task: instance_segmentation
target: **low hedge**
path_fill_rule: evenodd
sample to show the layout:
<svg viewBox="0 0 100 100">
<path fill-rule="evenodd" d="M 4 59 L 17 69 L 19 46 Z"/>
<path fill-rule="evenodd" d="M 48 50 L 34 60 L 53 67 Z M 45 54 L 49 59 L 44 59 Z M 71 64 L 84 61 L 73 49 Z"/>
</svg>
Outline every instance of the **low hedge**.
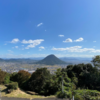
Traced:
<svg viewBox="0 0 100 100">
<path fill-rule="evenodd" d="M 16 90 L 18 87 L 18 83 L 16 82 L 12 82 L 14 83 L 9 83 L 7 87 L 8 87 L 8 89 Z"/>
</svg>

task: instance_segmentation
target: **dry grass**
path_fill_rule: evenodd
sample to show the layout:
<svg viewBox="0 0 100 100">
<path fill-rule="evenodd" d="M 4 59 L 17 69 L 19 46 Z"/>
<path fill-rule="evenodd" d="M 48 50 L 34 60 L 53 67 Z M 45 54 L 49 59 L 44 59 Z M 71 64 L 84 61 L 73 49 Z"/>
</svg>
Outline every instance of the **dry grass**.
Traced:
<svg viewBox="0 0 100 100">
<path fill-rule="evenodd" d="M 19 89 L 19 88 L 16 90 L 12 90 L 14 91 L 8 94 L 6 94 L 7 89 L 4 85 L 0 85 L 0 89 L 1 87 L 2 89 L 1 95 L 3 96 L 10 97 L 23 98 L 31 98 L 29 99 L 38 98 L 52 98 L 50 97 L 54 98 L 53 97 L 55 98 L 55 96 L 46 96 L 48 97 L 37 95 L 32 95 L 28 94 L 24 91 Z"/>
</svg>

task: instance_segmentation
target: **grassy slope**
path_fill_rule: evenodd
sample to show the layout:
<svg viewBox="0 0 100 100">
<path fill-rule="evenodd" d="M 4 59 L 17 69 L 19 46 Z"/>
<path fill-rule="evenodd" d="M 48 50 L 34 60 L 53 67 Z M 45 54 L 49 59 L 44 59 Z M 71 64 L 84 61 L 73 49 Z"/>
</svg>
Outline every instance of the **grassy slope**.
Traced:
<svg viewBox="0 0 100 100">
<path fill-rule="evenodd" d="M 48 97 L 37 95 L 32 95 L 28 94 L 24 91 L 19 89 L 18 87 L 18 89 L 13 91 L 12 93 L 8 94 L 6 94 L 7 89 L 4 85 L 0 85 L 0 88 L 2 88 L 1 93 L 2 96 L 12 97 L 21 98 L 31 98 L 29 99 L 36 98 L 52 98 L 50 97 L 54 98 L 53 97 L 55 98 L 55 96 L 46 96 Z"/>
</svg>

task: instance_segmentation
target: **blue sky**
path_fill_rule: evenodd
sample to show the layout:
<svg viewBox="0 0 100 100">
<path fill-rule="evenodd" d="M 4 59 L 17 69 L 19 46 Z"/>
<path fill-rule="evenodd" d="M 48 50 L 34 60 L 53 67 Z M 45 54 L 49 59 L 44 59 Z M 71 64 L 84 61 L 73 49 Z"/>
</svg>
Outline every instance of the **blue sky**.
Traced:
<svg viewBox="0 0 100 100">
<path fill-rule="evenodd" d="M 50 54 L 54 54 L 58 57 L 92 57 L 100 54 L 100 45 L 99 47 L 100 39 L 100 0 L 49 0 L 1 0 L 0 3 L 0 57 L 3 58 L 17 58 L 40 57 L 44 57 Z"/>
</svg>

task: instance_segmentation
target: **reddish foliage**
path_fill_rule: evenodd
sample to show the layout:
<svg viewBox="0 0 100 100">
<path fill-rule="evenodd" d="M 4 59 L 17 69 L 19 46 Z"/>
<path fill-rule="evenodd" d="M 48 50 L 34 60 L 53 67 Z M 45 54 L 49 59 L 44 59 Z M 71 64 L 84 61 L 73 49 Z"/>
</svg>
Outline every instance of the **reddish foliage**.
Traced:
<svg viewBox="0 0 100 100">
<path fill-rule="evenodd" d="M 0 84 L 3 84 L 4 83 L 4 79 L 7 73 L 1 70 L 0 71 Z"/>
<path fill-rule="evenodd" d="M 28 80 L 31 76 L 32 75 L 28 72 L 23 70 L 20 70 L 17 74 L 17 80 L 19 84 L 20 85 L 21 85 Z"/>
</svg>

